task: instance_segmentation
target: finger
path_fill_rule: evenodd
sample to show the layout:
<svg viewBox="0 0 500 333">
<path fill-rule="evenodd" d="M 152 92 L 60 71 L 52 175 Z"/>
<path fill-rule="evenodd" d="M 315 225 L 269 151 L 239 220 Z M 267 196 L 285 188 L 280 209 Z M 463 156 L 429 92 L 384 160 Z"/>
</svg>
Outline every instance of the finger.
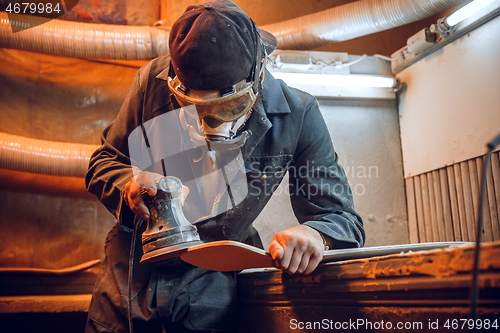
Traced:
<svg viewBox="0 0 500 333">
<path fill-rule="evenodd" d="M 304 254 L 303 252 L 298 249 L 294 249 L 294 250 L 291 256 L 290 261 L 286 269 L 287 273 L 290 274 L 295 274 L 302 263 L 303 260 L 307 261 L 306 262 L 306 268 L 308 259 Z"/>
<path fill-rule="evenodd" d="M 273 239 L 270 244 L 268 251 L 272 258 L 277 262 L 282 259 L 284 252 L 284 250 L 280 244 L 274 239 Z"/>
<path fill-rule="evenodd" d="M 126 204 L 126 205 L 130 207 L 130 204 L 128 198 L 128 193 L 127 188 L 126 186 L 124 194 L 123 199 Z"/>
<path fill-rule="evenodd" d="M 309 258 L 307 267 L 303 272 L 304 275 L 307 275 L 313 272 L 317 267 L 321 261 L 323 257 L 322 253 L 320 254 L 319 254 L 316 252 Z"/>
<path fill-rule="evenodd" d="M 130 207 L 131 205 L 129 198 L 130 189 L 131 189 L 133 183 L 135 186 L 135 179 L 133 178 L 132 177 L 126 185 L 125 185 L 123 198 L 124 198 L 125 203 Z"/>
<path fill-rule="evenodd" d="M 287 231 L 283 231 L 276 234 L 273 238 L 271 244 L 274 246 L 272 247 L 281 249 L 280 253 L 275 258 L 276 265 L 278 268 L 286 270 L 289 267 L 291 258 L 294 250 L 295 238 L 291 236 Z"/>
<path fill-rule="evenodd" d="M 146 220 L 149 219 L 149 211 L 143 200 L 142 196 L 140 192 L 140 188 L 137 186 L 133 186 L 130 191 L 129 194 L 129 205 L 132 211 L 137 215 L 142 218 Z"/>
<path fill-rule="evenodd" d="M 147 172 L 142 173 L 146 175 L 142 178 L 141 188 L 146 189 L 149 196 L 155 196 L 157 192 L 157 187 L 155 174 L 154 174 Z"/>
<path fill-rule="evenodd" d="M 294 251 L 294 247 L 289 244 L 289 243 L 285 245 L 287 246 L 283 246 L 283 255 L 281 259 L 277 262 L 280 268 L 287 270 L 290 268 L 292 258 L 293 258 Z"/>
<path fill-rule="evenodd" d="M 315 257 L 315 253 L 320 250 L 320 249 L 316 247 L 314 243 L 307 241 L 303 241 L 300 248 L 302 255 L 300 263 L 298 265 L 296 272 L 299 273 L 304 273 L 308 268 L 311 260 Z"/>
<path fill-rule="evenodd" d="M 139 206 L 132 208 L 132 210 L 134 213 L 135 214 L 144 220 L 149 220 L 150 217 L 148 208 L 143 204 L 139 205 Z"/>
<path fill-rule="evenodd" d="M 186 198 L 189 193 L 189 187 L 188 187 L 184 185 L 182 185 L 182 192 L 180 200 L 181 202 L 181 206 L 183 206 Z"/>
<path fill-rule="evenodd" d="M 306 253 L 304 253 L 301 258 L 297 268 L 296 271 L 296 273 L 302 274 L 303 273 L 306 271 L 310 262 L 310 258 L 312 257 Z"/>
</svg>

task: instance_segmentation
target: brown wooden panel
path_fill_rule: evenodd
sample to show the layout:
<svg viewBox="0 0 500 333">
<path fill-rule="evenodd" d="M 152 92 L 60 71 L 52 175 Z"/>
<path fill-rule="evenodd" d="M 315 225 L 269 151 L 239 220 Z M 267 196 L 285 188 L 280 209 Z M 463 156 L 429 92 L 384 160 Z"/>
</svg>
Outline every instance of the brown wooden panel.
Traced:
<svg viewBox="0 0 500 333">
<path fill-rule="evenodd" d="M 437 224 L 439 224 L 438 223 L 436 215 L 436 201 L 434 193 L 434 182 L 433 173 L 428 171 L 427 176 L 428 189 L 429 201 L 429 208 L 430 216 L 431 220 L 430 220 L 433 236 L 433 241 L 440 241 Z"/>
<path fill-rule="evenodd" d="M 500 226 L 500 171 L 499 152 L 494 152 L 491 157 L 491 167 L 493 182 L 494 195 L 495 203 L 497 210 L 497 220 L 498 224 L 494 228 L 497 240 L 500 240 L 500 231 L 499 233 Z"/>
<path fill-rule="evenodd" d="M 448 167 L 431 171 L 414 177 L 406 179 L 409 221 L 410 236 L 414 243 L 418 237 L 418 242 L 450 241 L 475 241 L 477 232 L 476 227 L 479 210 L 479 201 L 481 181 L 485 156 L 481 156 L 470 160 L 460 162 Z M 486 194 L 483 215 L 483 226 L 482 241 L 487 242 L 500 240 L 500 161 L 499 152 L 495 152 L 492 156 L 491 165 L 491 171 L 488 176 Z"/>
<path fill-rule="evenodd" d="M 498 208 L 495 199 L 495 193 L 492 172 L 492 164 L 490 160 L 489 169 L 487 173 L 487 197 L 488 201 L 487 202 L 489 210 L 489 214 L 491 223 L 492 233 L 492 237 L 494 241 L 500 240 L 500 233 L 498 212 Z M 485 158 L 483 158 L 484 163 Z"/>
<path fill-rule="evenodd" d="M 405 178 L 406 189 L 407 209 L 408 219 L 409 235 L 409 239 L 410 243 L 419 243 L 418 227 L 415 196 L 413 178 Z"/>
<path fill-rule="evenodd" d="M 447 170 L 444 168 L 439 170 L 439 177 L 440 181 L 441 195 L 443 210 L 443 222 L 445 237 L 445 241 L 454 241 L 455 239 L 453 232 L 453 222 L 452 224 L 453 217 L 452 208 L 451 210 L 452 205 L 450 197 L 449 190 Z M 456 207 L 456 201 L 455 204 Z"/>
<path fill-rule="evenodd" d="M 460 164 L 453 164 L 454 177 L 454 181 L 456 189 L 457 202 L 459 217 L 460 228 L 462 237 L 462 241 L 470 241 L 468 233 L 466 216 L 464 199 L 464 195 L 461 175 Z"/>
<path fill-rule="evenodd" d="M 493 241 L 492 227 L 491 222 L 490 214 L 490 210 L 488 206 L 488 194 L 486 190 L 483 203 L 483 207 L 480 207 L 479 199 L 476 206 L 479 215 L 479 210 L 482 209 L 483 211 L 483 222 L 482 242 L 488 242 Z M 483 171 L 484 167 L 483 162 L 483 157 L 479 157 L 475 160 L 477 176 L 478 184 L 478 200 L 480 196 L 482 183 Z"/>
<path fill-rule="evenodd" d="M 423 243 L 427 241 L 425 229 L 425 221 L 424 217 L 423 206 L 421 186 L 420 176 L 416 176 L 412 179 L 414 179 L 415 198 L 417 217 L 417 221 L 419 238 L 419 242 Z"/>
<path fill-rule="evenodd" d="M 436 213 L 436 222 L 437 230 L 439 238 L 439 241 L 444 241 L 446 240 L 444 224 L 444 217 L 442 200 L 440 180 L 440 175 L 438 170 L 434 170 L 432 173 L 433 181 L 434 196 Z"/>
<path fill-rule="evenodd" d="M 460 164 L 461 175 L 465 207 L 466 223 L 469 239 L 469 241 L 475 241 L 476 237 L 475 238 L 476 231 L 474 215 L 474 211 L 471 186 L 470 181 L 468 162 L 463 160 Z"/>
<path fill-rule="evenodd" d="M 456 187 L 454 166 L 448 166 L 446 171 L 447 175 L 448 184 L 449 188 L 450 204 L 452 215 L 452 221 L 454 236 L 454 241 L 462 241 L 466 239 L 466 238 L 462 236 L 460 218 L 460 214 L 458 206 L 457 188 Z"/>
<path fill-rule="evenodd" d="M 432 229 L 431 218 L 430 206 L 428 189 L 427 176 L 426 174 L 422 174 L 420 177 L 422 197 L 422 202 L 424 221 L 426 238 L 426 242 L 433 242 L 434 238 Z"/>
<path fill-rule="evenodd" d="M 477 175 L 476 161 L 473 158 L 472 160 L 468 160 L 467 163 L 469 173 L 469 177 L 472 201 L 473 205 L 473 211 L 474 221 L 477 221 L 478 213 L 479 190 L 479 183 Z"/>
</svg>

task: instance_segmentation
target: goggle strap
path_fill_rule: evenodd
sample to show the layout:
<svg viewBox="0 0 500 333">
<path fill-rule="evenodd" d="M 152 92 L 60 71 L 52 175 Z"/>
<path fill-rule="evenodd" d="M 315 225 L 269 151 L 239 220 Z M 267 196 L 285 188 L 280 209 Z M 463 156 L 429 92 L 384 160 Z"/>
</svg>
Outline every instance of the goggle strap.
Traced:
<svg viewBox="0 0 500 333">
<path fill-rule="evenodd" d="M 250 77 L 252 82 L 254 82 L 253 86 L 253 90 L 255 94 L 258 94 L 260 82 L 260 76 L 262 72 L 262 71 L 265 67 L 265 62 L 261 67 L 261 60 L 267 58 L 267 56 L 263 42 L 257 29 L 259 39 L 258 37 L 257 39 L 256 44 L 255 66 L 252 70 Z M 262 59 L 260 56 L 261 54 L 263 57 Z"/>
<path fill-rule="evenodd" d="M 180 91 L 185 95 L 187 95 L 189 92 L 189 88 L 186 87 L 181 83 L 175 88 Z"/>
<path fill-rule="evenodd" d="M 181 106 L 177 100 L 174 94 L 172 93 L 170 93 L 170 97 L 169 95 L 172 105 L 173 103 L 174 109 L 178 109 L 182 107 Z"/>
<path fill-rule="evenodd" d="M 233 85 L 219 90 L 219 93 L 221 97 L 224 97 L 228 95 L 232 94 L 236 92 L 235 86 Z"/>
</svg>

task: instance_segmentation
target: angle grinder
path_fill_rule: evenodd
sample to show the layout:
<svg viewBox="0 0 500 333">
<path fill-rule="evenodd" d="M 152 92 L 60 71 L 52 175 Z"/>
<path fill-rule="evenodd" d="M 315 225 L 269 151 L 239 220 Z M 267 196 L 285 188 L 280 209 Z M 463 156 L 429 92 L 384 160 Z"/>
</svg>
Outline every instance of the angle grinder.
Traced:
<svg viewBox="0 0 500 333">
<path fill-rule="evenodd" d="M 147 228 L 142 235 L 143 256 L 140 263 L 149 263 L 161 261 L 179 256 L 191 246 L 202 244 L 196 227 L 187 220 L 183 212 L 181 204 L 182 188 L 182 182 L 176 177 L 168 176 L 160 179 L 157 183 L 157 194 L 152 197 L 145 193 L 141 195 L 150 212 Z"/>
</svg>

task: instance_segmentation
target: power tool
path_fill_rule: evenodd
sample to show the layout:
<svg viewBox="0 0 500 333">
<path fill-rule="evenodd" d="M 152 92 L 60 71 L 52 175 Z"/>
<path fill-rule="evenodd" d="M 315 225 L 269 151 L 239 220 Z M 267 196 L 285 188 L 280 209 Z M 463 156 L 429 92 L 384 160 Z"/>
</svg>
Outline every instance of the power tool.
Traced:
<svg viewBox="0 0 500 333">
<path fill-rule="evenodd" d="M 152 197 L 145 192 L 142 193 L 142 197 L 150 212 L 150 218 L 147 222 L 147 229 L 143 232 L 142 237 L 143 256 L 140 263 L 149 263 L 161 261 L 179 256 L 191 246 L 202 244 L 196 226 L 192 225 L 186 218 L 183 212 L 181 204 L 182 188 L 182 182 L 177 177 L 171 176 L 167 176 L 157 180 L 157 194 Z"/>
</svg>

